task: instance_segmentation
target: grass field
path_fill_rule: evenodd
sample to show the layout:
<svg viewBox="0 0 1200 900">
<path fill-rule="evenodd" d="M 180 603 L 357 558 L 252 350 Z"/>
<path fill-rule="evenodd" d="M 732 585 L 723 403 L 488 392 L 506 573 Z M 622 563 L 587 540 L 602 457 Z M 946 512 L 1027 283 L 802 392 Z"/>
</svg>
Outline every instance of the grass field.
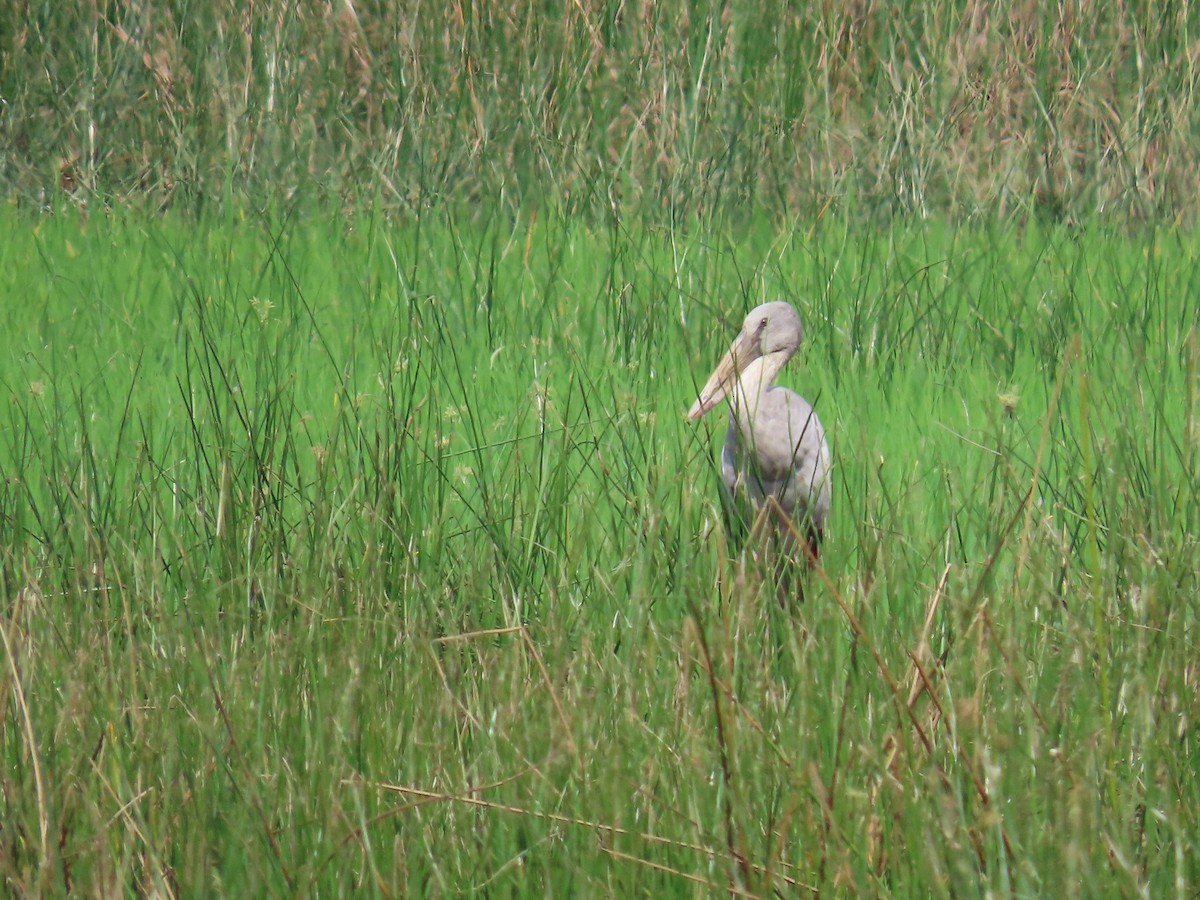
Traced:
<svg viewBox="0 0 1200 900">
<path fill-rule="evenodd" d="M 898 220 L 883 228 L 835 215 L 785 231 L 767 223 L 670 229 L 618 218 L 596 224 L 572 215 L 318 215 L 302 203 L 269 213 L 25 215 L 6 208 L 0 250 L 0 461 L 0 694 L 0 876 L 13 894 L 237 894 L 804 895 L 1194 896 L 1200 882 L 1200 610 L 1197 238 L 1179 230 L 936 225 Z M 682 415 L 747 308 L 775 296 L 796 304 L 808 337 L 784 379 L 816 403 L 837 457 L 834 511 L 823 564 L 801 606 L 785 614 L 754 569 L 732 558 L 719 528 L 714 457 L 722 416 L 689 425 Z"/>
<path fill-rule="evenodd" d="M 1200 201 L 1200 7 L 1184 4 L 790 3 L 464 2 L 0 2 L 0 880 L 4 894 L 124 896 L 1130 896 L 1195 898 L 1200 890 L 1200 241 L 1193 226 Z M 807 335 L 784 380 L 815 403 L 835 452 L 834 506 L 822 564 L 791 611 L 721 532 L 714 461 L 723 415 L 688 424 L 683 415 L 748 308 L 775 297 L 795 304 Z"/>
</svg>

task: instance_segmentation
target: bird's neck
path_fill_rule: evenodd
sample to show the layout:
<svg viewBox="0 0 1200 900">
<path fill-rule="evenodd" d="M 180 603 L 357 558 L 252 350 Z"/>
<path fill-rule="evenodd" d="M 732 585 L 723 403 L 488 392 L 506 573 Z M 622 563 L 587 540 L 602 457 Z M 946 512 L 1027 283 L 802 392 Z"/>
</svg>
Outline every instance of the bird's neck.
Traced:
<svg viewBox="0 0 1200 900">
<path fill-rule="evenodd" d="M 762 356 L 751 361 L 742 371 L 737 383 L 736 400 L 737 412 L 744 421 L 753 421 L 760 403 L 767 391 L 773 384 L 780 371 L 791 355 L 783 352 L 777 352 Z"/>
</svg>

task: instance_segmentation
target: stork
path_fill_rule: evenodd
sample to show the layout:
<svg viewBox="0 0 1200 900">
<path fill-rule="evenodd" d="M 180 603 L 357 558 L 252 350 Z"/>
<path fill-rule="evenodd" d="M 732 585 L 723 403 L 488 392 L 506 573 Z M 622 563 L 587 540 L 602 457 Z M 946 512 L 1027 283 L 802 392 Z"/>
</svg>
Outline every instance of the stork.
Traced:
<svg viewBox="0 0 1200 900">
<path fill-rule="evenodd" d="M 731 409 L 722 454 L 722 498 L 728 517 L 754 524 L 753 537 L 765 517 L 790 552 L 799 537 L 803 554 L 809 565 L 816 562 L 831 502 L 831 458 L 823 427 L 809 402 L 791 390 L 773 383 L 783 367 L 796 352 L 803 338 L 802 322 L 792 306 L 779 300 L 758 306 L 747 315 L 740 333 L 703 387 L 686 417 L 695 421 L 727 398 Z"/>
</svg>

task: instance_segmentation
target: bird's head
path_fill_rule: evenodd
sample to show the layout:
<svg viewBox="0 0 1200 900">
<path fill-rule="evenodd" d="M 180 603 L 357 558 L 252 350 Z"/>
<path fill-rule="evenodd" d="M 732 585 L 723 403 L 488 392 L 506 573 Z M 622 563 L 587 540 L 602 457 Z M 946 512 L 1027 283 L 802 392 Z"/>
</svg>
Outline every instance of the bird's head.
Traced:
<svg viewBox="0 0 1200 900">
<path fill-rule="evenodd" d="M 696 420 L 721 402 L 731 391 L 745 369 L 754 361 L 762 357 L 780 354 L 779 366 L 795 353 L 803 338 L 803 328 L 799 316 L 791 305 L 782 301 L 773 301 L 757 307 L 746 316 L 741 331 L 700 392 L 687 417 Z"/>
<path fill-rule="evenodd" d="M 757 307 L 748 314 L 743 324 L 742 335 L 753 334 L 757 336 L 759 356 L 783 351 L 790 356 L 795 353 L 803 339 L 803 327 L 799 316 L 791 305 L 782 301 L 773 301 Z"/>
</svg>

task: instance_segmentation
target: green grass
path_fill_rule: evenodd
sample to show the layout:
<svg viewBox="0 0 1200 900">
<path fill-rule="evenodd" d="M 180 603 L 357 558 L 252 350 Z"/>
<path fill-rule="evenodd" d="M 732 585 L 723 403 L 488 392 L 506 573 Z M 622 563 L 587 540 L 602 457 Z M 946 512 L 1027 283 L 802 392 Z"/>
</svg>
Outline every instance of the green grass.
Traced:
<svg viewBox="0 0 1200 900">
<path fill-rule="evenodd" d="M 915 895 L 1193 895 L 1200 880 L 1197 633 L 1200 616 L 1197 240 L 1186 232 L 895 224 L 881 230 L 829 215 L 808 232 L 758 226 L 664 230 L 629 219 L 598 227 L 577 216 L 322 217 L 303 205 L 269 214 L 23 216 L 6 209 L 0 256 L 0 461 L 0 637 L 0 875 L 14 894 L 80 893 L 686 895 L 726 892 Z M 785 379 L 816 403 L 835 449 L 837 482 L 824 570 L 801 607 L 785 615 L 753 569 L 730 559 L 718 524 L 714 453 L 723 422 L 684 423 L 683 412 L 748 307 L 776 296 L 798 305 L 808 337 Z"/>
</svg>

